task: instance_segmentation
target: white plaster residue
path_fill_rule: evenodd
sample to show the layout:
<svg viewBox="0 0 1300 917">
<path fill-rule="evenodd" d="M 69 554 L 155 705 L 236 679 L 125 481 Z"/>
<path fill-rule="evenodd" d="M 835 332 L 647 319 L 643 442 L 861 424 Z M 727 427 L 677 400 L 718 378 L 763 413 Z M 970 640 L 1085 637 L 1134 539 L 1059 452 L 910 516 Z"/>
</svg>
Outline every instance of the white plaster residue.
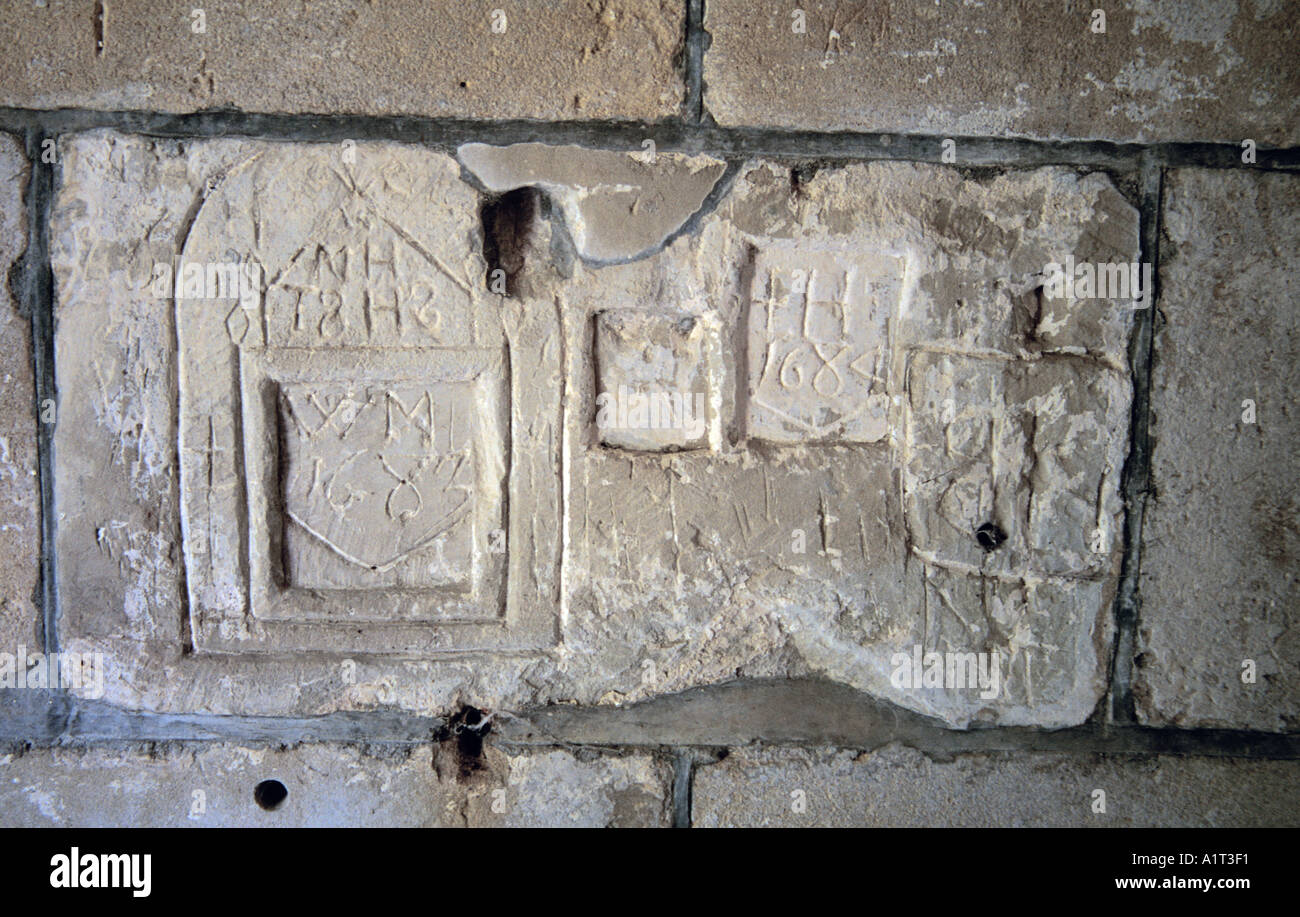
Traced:
<svg viewBox="0 0 1300 917">
<path fill-rule="evenodd" d="M 1136 36 L 1146 29 L 1162 29 L 1175 42 L 1194 42 L 1216 46 L 1226 38 L 1236 18 L 1239 8 L 1236 0 L 1133 0 L 1132 6 L 1135 16 L 1132 32 Z"/>
</svg>

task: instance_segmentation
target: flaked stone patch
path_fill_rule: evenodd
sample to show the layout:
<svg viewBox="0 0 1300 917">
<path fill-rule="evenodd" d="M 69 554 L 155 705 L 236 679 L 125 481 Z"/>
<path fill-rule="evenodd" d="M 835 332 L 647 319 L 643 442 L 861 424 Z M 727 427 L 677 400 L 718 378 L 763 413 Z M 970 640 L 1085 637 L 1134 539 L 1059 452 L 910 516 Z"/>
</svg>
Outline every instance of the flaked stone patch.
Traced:
<svg viewBox="0 0 1300 917">
<path fill-rule="evenodd" d="M 1119 486 L 1125 455 L 1125 439 L 1114 434 L 1125 426 L 1129 410 L 1129 383 L 1112 370 L 1071 359 L 1048 359 L 1029 362 L 976 358 L 920 350 L 909 363 L 905 442 L 909 532 L 918 553 L 940 564 L 991 573 L 1035 572 L 1044 575 L 1095 576 L 1113 572 L 1120 535 L 1121 504 Z"/>
</svg>

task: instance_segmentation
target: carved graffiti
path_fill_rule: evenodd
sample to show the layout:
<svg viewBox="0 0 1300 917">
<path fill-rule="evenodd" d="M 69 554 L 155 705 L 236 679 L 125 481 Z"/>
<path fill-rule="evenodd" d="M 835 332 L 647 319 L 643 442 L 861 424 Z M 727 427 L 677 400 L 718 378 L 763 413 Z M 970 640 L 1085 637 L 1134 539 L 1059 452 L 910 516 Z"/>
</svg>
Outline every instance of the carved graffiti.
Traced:
<svg viewBox="0 0 1300 917">
<path fill-rule="evenodd" d="M 323 232 L 299 250 L 278 274 L 269 279 L 266 295 L 267 342 L 273 346 L 424 346 L 454 343 L 447 335 L 446 309 L 463 304 L 472 293 L 468 282 L 395 221 L 375 212 L 361 192 L 344 195 L 340 208 L 329 217 Z"/>
<path fill-rule="evenodd" d="M 467 384 L 350 386 L 342 383 L 328 385 L 294 384 L 281 388 L 283 482 L 288 563 L 292 584 L 307 588 L 335 583 L 340 573 L 312 547 L 322 546 L 340 562 L 360 569 L 348 578 L 362 585 L 371 579 L 365 571 L 382 574 L 407 564 L 418 583 L 433 585 L 465 581 L 469 577 L 472 546 L 471 515 L 474 493 L 474 465 L 469 418 L 472 402 Z"/>
<path fill-rule="evenodd" d="M 892 255 L 804 251 L 792 248 L 776 248 L 760 252 L 752 290 L 749 330 L 750 392 L 749 430 L 752 436 L 779 442 L 823 440 L 876 441 L 884 437 L 889 318 L 901 295 L 904 259 Z"/>
</svg>

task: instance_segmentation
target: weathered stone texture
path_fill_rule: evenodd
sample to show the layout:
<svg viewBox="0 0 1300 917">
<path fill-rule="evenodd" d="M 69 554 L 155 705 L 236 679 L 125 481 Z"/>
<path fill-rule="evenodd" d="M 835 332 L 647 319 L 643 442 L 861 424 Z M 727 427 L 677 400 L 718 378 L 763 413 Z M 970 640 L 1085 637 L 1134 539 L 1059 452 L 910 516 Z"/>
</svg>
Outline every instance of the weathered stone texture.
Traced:
<svg viewBox="0 0 1300 917">
<path fill-rule="evenodd" d="M 515 233 L 516 277 L 511 296 L 493 293 L 477 194 L 451 157 L 421 149 L 215 141 L 181 144 L 102 132 L 65 139 L 51 244 L 58 292 L 59 387 L 67 406 L 58 434 L 61 595 L 68 647 L 107 653 L 109 701 L 156 710 L 296 714 L 387 705 L 438 713 L 464 701 L 492 710 L 546 702 L 619 703 L 741 676 L 823 675 L 951 723 L 1072 725 L 1086 719 L 1105 687 L 1122 515 L 1116 487 L 1127 443 L 1129 302 L 1045 296 L 1043 275 L 1053 260 L 1136 261 L 1137 213 L 1103 176 L 1050 168 L 973 181 L 947 169 L 900 164 L 860 165 L 796 177 L 772 163 L 750 164 L 695 232 L 642 259 L 598 267 L 576 257 L 566 218 L 544 206 Z M 704 430 L 669 443 L 663 430 L 602 428 L 599 395 L 622 387 L 701 399 Z M 259 263 L 264 292 L 154 295 L 151 266 L 178 253 L 186 264 Z M 924 652 L 997 656 L 996 685 L 898 683 L 896 656 Z M 681 190 L 664 208 L 689 215 L 701 197 L 696 164 L 660 156 L 661 188 Z M 998 525 L 1006 544 L 981 546 L 987 525 Z M 609 152 L 596 152 L 591 170 L 610 169 Z M 641 217 L 661 235 L 660 213 Z"/>
<path fill-rule="evenodd" d="M 344 745 L 308 745 L 282 750 L 226 745 L 164 745 L 151 748 L 41 749 L 0 756 L 0 827 L 298 827 L 384 826 L 389 827 L 666 827 L 670 824 L 671 768 L 646 754 L 606 755 L 549 750 L 514 753 L 487 747 L 477 769 L 466 773 L 442 760 L 445 750 L 427 747 L 387 752 Z M 255 799 L 255 787 L 267 780 L 279 780 L 289 793 L 277 807 L 266 811 Z"/>
<path fill-rule="evenodd" d="M 1296 453 L 1300 427 L 1295 398 L 1300 385 L 1300 179 L 1290 175 L 1177 170 L 1169 174 L 1165 191 L 1160 317 L 1154 348 L 1152 408 L 1152 498 L 1148 501 L 1143 528 L 1139 641 L 1134 689 L 1140 718 L 1150 724 L 1292 730 L 1300 726 L 1300 508 L 1295 492 L 1300 466 Z M 1243 661 L 1254 660 L 1256 682 L 1243 683 Z"/>
<path fill-rule="evenodd" d="M 118 0 L 100 5 L 80 0 L 50 0 L 40 3 L 11 3 L 0 10 L 0 30 L 21 53 L 7 54 L 0 63 L 0 105 L 34 108 L 132 109 L 177 112 L 230 107 L 252 112 L 389 114 L 497 118 L 576 119 L 654 119 L 677 114 L 686 90 L 674 60 L 684 36 L 684 6 L 670 0 L 610 0 L 596 5 L 578 0 L 470 0 L 466 2 L 331 0 L 304 5 L 276 5 L 247 0 L 211 0 L 202 4 L 202 22 L 191 12 L 201 6 L 160 5 L 146 0 Z"/>
<path fill-rule="evenodd" d="M 902 746 L 894 745 L 867 754 L 843 750 L 741 749 L 717 764 L 698 768 L 694 775 L 692 825 L 698 827 L 759 826 L 910 827 L 1249 827 L 1300 825 L 1300 797 L 1293 791 L 1300 774 L 1300 762 L 1235 759 L 1009 753 L 960 755 L 944 761 Z M 1105 812 L 1094 811 L 1097 789 L 1104 791 Z"/>
<path fill-rule="evenodd" d="M 820 0 L 790 4 L 756 4 L 742 0 L 710 0 L 704 24 L 713 39 L 704 59 L 705 106 L 722 125 L 832 130 L 852 129 L 959 137 L 980 135 L 1156 141 L 1210 140 L 1284 146 L 1300 141 L 1300 65 L 1295 51 L 1300 35 L 1293 5 L 1275 0 L 1130 0 L 1105 6 L 1105 33 L 1092 31 L 1096 5 L 977 3 L 952 2 L 901 4 L 878 0 L 849 4 Z"/>
<path fill-rule="evenodd" d="M 39 577 L 40 519 L 40 490 L 37 476 L 36 413 L 33 386 L 33 363 L 30 317 L 21 313 L 8 283 L 1 280 L 5 290 L 0 295 L 0 441 L 0 581 L 0 652 L 17 654 L 19 645 L 31 652 L 43 649 L 37 638 L 40 612 L 33 600 Z M 20 144 L 11 136 L 0 133 L 0 278 L 8 278 L 11 266 L 23 255 L 27 244 L 27 218 L 24 200 L 30 167 Z"/>
</svg>

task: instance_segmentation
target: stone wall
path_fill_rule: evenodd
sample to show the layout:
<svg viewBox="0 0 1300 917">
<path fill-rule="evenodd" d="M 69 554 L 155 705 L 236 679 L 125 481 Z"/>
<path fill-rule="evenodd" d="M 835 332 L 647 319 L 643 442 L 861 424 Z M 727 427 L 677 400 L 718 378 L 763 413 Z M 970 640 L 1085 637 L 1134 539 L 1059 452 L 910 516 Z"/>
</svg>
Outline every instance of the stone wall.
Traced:
<svg viewBox="0 0 1300 917">
<path fill-rule="evenodd" d="M 1300 509 L 1294 496 L 1300 240 L 1300 25 L 1288 2 L 1119 2 L 1103 10 L 1013 5 L 629 0 L 185 5 L 49 1 L 0 11 L 14 48 L 0 70 L 0 257 L 9 277 L 0 404 L 0 823 L 16 825 L 1300 825 Z"/>
</svg>

